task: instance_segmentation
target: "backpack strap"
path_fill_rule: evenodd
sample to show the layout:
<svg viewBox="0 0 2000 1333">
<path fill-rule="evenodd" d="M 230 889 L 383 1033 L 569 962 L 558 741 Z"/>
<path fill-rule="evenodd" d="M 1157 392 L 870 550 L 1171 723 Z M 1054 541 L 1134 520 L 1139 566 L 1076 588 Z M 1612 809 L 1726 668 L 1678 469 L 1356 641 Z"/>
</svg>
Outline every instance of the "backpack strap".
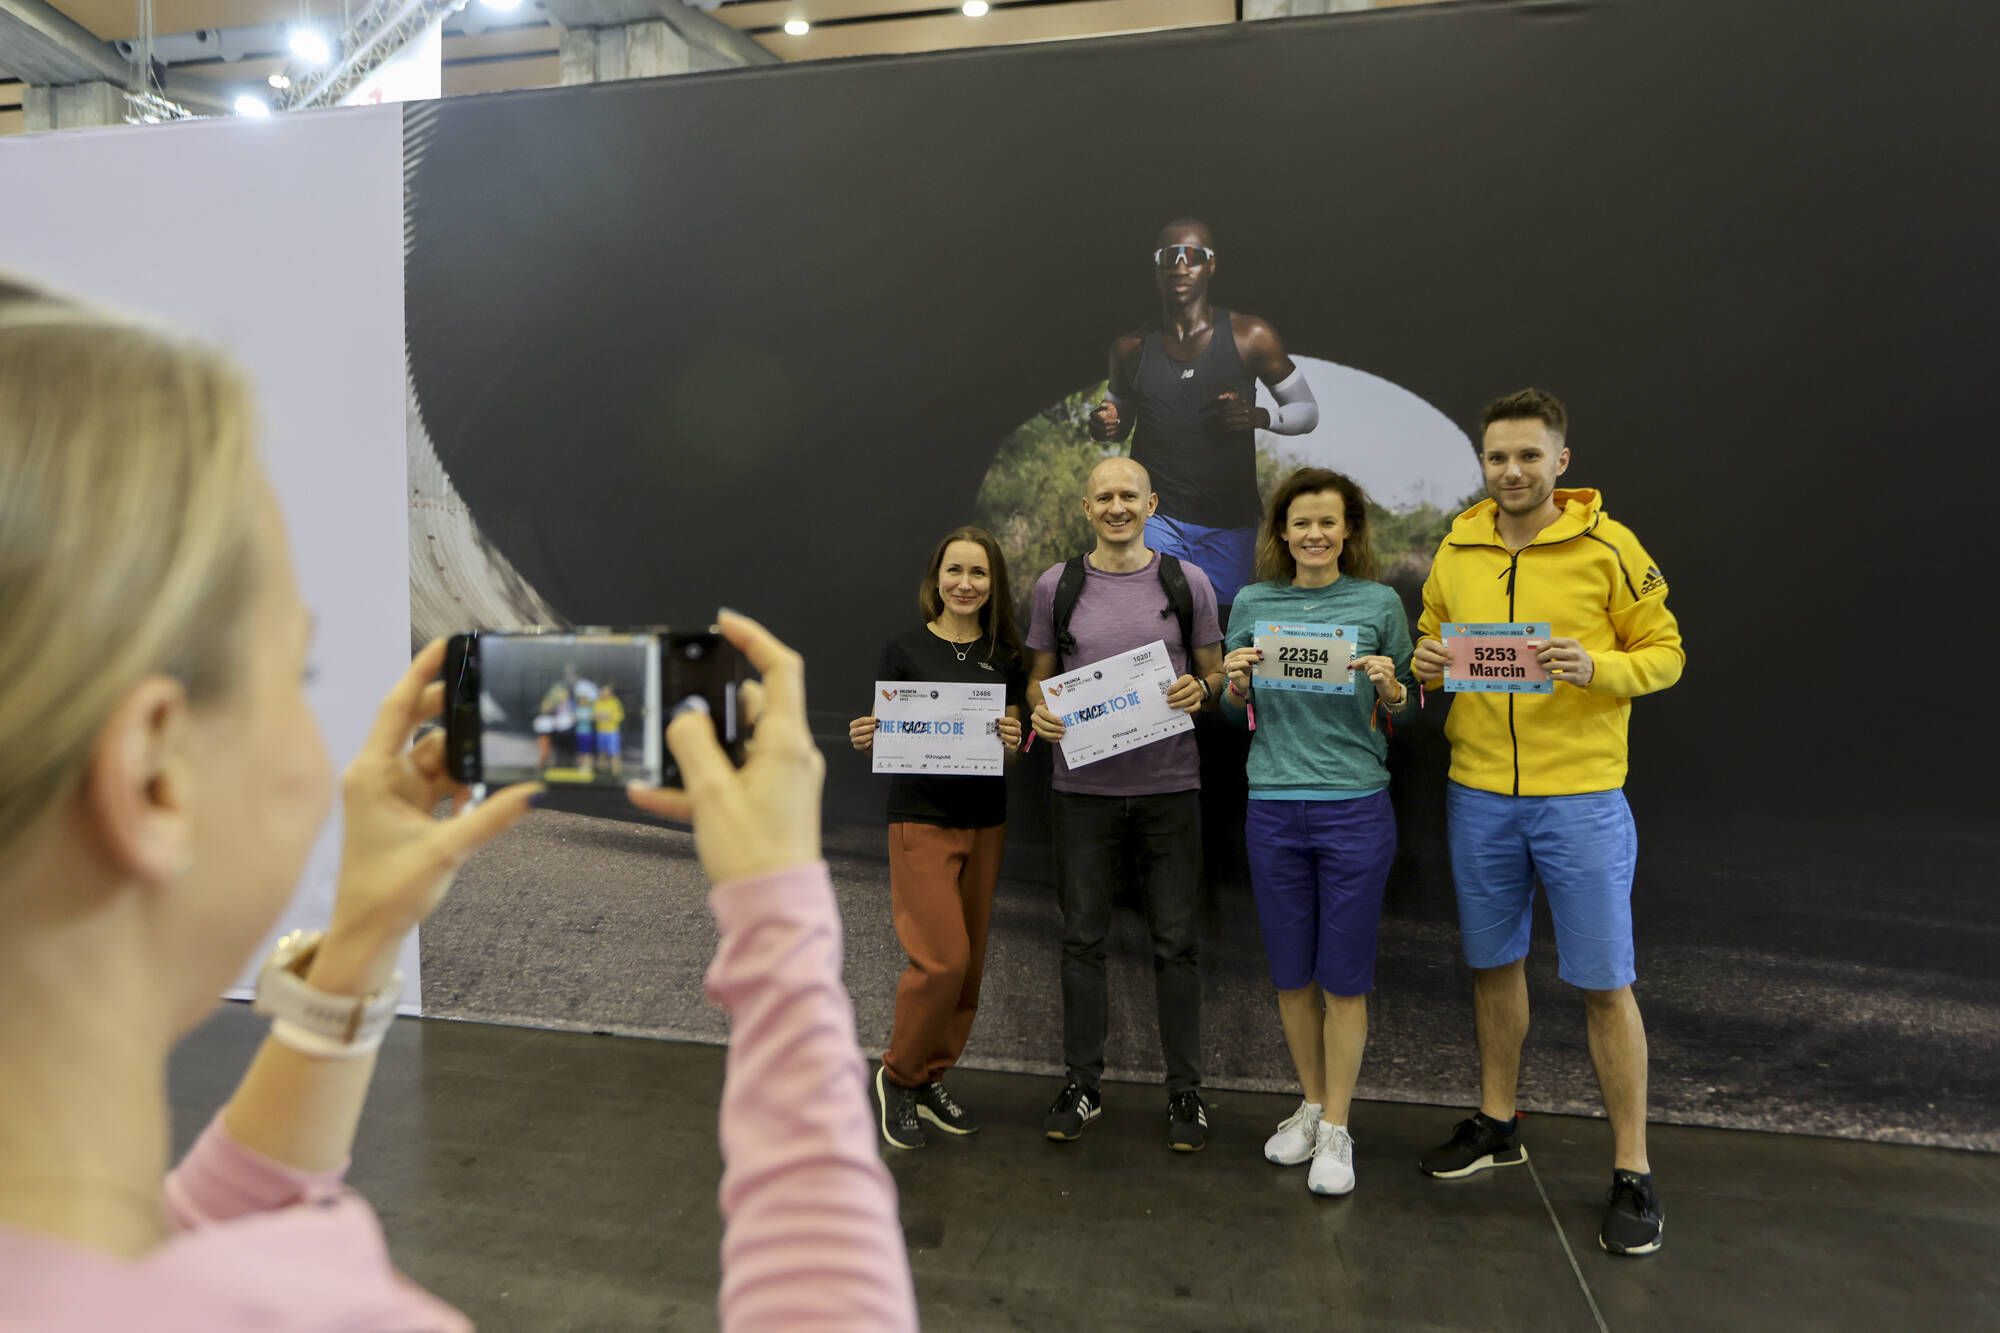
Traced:
<svg viewBox="0 0 2000 1333">
<path fill-rule="evenodd" d="M 1180 629 L 1185 653 L 1192 673 L 1194 652 L 1193 625 L 1194 613 L 1192 592 L 1180 559 L 1162 551 L 1159 556 L 1158 577 Z"/>
<path fill-rule="evenodd" d="M 1064 669 L 1068 661 L 1076 652 L 1076 642 L 1069 628 L 1071 619 L 1086 581 L 1084 557 L 1078 556 L 1069 560 L 1064 567 L 1055 591 L 1052 612 L 1059 670 Z"/>
</svg>

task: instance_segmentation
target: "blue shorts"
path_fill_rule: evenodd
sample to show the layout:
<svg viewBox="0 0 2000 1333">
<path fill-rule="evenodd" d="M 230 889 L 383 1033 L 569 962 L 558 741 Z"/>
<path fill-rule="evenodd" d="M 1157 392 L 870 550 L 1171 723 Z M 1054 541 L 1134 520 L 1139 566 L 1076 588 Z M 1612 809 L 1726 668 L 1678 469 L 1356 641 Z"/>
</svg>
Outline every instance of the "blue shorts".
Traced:
<svg viewBox="0 0 2000 1333">
<path fill-rule="evenodd" d="M 1150 548 L 1173 555 L 1200 568 L 1213 585 L 1219 606 L 1232 604 L 1241 588 L 1252 581 L 1258 533 L 1257 527 L 1227 529 L 1206 527 L 1156 514 L 1145 523 L 1145 541 Z"/>
<path fill-rule="evenodd" d="M 1255 904 L 1272 980 L 1279 990 L 1296 990 L 1316 981 L 1325 992 L 1340 996 L 1364 995 L 1373 989 L 1378 931 L 1386 883 L 1397 847 L 1396 821 L 1387 789 L 1347 800 L 1248 800 L 1245 833 Z"/>
<path fill-rule="evenodd" d="M 1448 840 L 1466 962 L 1476 970 L 1505 966 L 1525 957 L 1529 950 L 1534 888 L 1538 877 L 1548 898 L 1558 946 L 1560 977 L 1583 990 L 1617 990 L 1636 978 L 1630 904 L 1637 850 L 1636 827 L 1622 790 L 1551 797 L 1511 797 L 1446 783 Z"/>
<path fill-rule="evenodd" d="M 622 733 L 609 731 L 596 732 L 596 752 L 608 757 L 621 757 L 622 745 Z"/>
<path fill-rule="evenodd" d="M 575 732 L 575 749 L 579 756 L 590 755 L 594 753 L 595 735 L 593 731 L 580 729 Z"/>
</svg>

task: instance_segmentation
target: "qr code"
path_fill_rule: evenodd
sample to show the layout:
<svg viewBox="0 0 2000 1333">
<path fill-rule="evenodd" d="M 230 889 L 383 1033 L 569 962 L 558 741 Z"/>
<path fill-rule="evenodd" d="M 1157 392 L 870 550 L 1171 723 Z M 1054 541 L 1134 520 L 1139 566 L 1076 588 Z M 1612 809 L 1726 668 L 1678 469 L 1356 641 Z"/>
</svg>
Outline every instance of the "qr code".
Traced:
<svg viewBox="0 0 2000 1333">
<path fill-rule="evenodd" d="M 1172 681 L 1162 678 L 1157 682 L 1160 695 L 1164 697 L 1170 694 Z"/>
</svg>

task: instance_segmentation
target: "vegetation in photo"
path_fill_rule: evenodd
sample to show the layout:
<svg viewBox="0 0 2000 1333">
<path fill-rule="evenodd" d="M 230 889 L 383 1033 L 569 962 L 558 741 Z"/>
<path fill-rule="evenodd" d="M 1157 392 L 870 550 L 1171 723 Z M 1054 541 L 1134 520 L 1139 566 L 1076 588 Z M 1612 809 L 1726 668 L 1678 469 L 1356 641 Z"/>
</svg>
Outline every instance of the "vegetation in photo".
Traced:
<svg viewBox="0 0 2000 1333">
<path fill-rule="evenodd" d="M 1036 578 L 1048 567 L 1089 549 L 1095 544 L 1081 504 L 1090 470 L 1103 458 L 1127 453 L 1125 445 L 1097 443 L 1088 436 L 1088 414 L 1103 400 L 1109 386 L 1102 382 L 1061 399 L 1022 424 L 1001 443 L 976 501 L 974 520 L 996 534 L 1009 564 L 1024 623 Z M 1448 510 L 1425 504 L 1400 512 L 1371 503 L 1375 547 L 1382 579 L 1398 589 L 1407 605 L 1414 605 L 1436 549 L 1456 515 L 1481 497 L 1478 491 Z M 1256 462 L 1260 494 L 1267 499 L 1279 478 L 1307 461 L 1283 448 L 1272 436 L 1260 433 Z"/>
</svg>

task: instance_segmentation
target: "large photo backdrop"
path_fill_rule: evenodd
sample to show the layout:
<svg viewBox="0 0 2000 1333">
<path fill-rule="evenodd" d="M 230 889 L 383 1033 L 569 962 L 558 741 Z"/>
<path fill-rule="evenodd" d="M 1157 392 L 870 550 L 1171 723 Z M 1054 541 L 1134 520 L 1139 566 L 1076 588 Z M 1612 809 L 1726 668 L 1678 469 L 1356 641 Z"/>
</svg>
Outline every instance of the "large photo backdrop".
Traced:
<svg viewBox="0 0 2000 1333">
<path fill-rule="evenodd" d="M 1373 492 L 1406 596 L 1449 517 L 1480 485 L 1468 434 L 1485 399 L 1533 383 L 1562 394 L 1573 411 L 1571 484 L 1597 487 L 1662 564 L 1690 649 L 1684 682 L 1635 706 L 1631 795 L 1642 837 L 1635 911 L 1658 1116 L 1709 1123 L 2000 1148 L 2000 906 L 1985 888 L 1999 843 L 1977 762 L 1994 741 L 1987 709 L 1954 698 L 1992 630 L 1965 605 L 1994 476 L 1979 328 L 2000 296 L 1987 251 L 2000 116 L 1970 114 L 2000 19 L 1950 0 L 1879 7 L 1608 2 L 1473 4 L 919 59 L 806 66 L 433 104 L 407 111 L 406 268 L 413 636 L 479 623 L 705 623 L 718 603 L 755 611 L 808 654 L 815 728 L 829 756 L 828 825 L 863 1043 L 881 1044 L 900 960 L 889 925 L 880 786 L 844 742 L 887 637 L 913 624 L 920 563 L 941 532 L 976 517 L 1007 542 L 1017 589 L 1084 539 L 1077 506 L 1109 340 L 1157 314 L 1149 256 L 1161 224 L 1194 215 L 1214 232 L 1216 304 L 1269 319 L 1316 387 L 1323 423 L 1311 436 L 1262 439 L 1262 479 L 1297 460 L 1350 470 Z M 437 1012 L 717 1040 L 723 1025 L 698 997 L 708 928 L 686 838 L 645 824 L 554 814 L 473 864 L 425 937 L 426 1006 Z M 1364 1092 L 1461 1105 L 1476 1092 L 1468 995 L 1441 838 L 1442 700 L 1434 699 L 1392 752 L 1403 851 L 1390 890 Z M 1056 919 L 1046 834 L 1046 769 L 1029 760 L 1013 773 L 1010 849 L 971 1064 L 1054 1072 L 1059 1063 Z M 1240 858 L 1241 773 L 1209 738 L 1204 967 L 1209 1080 L 1225 1089 L 1290 1083 Z M 1522 1099 L 1535 1109 L 1594 1109 L 1578 999 L 1558 983 L 1543 921 Z M 1114 948 L 1113 1072 L 1153 1079 L 1159 1060 L 1141 928 L 1127 912 Z"/>
</svg>

